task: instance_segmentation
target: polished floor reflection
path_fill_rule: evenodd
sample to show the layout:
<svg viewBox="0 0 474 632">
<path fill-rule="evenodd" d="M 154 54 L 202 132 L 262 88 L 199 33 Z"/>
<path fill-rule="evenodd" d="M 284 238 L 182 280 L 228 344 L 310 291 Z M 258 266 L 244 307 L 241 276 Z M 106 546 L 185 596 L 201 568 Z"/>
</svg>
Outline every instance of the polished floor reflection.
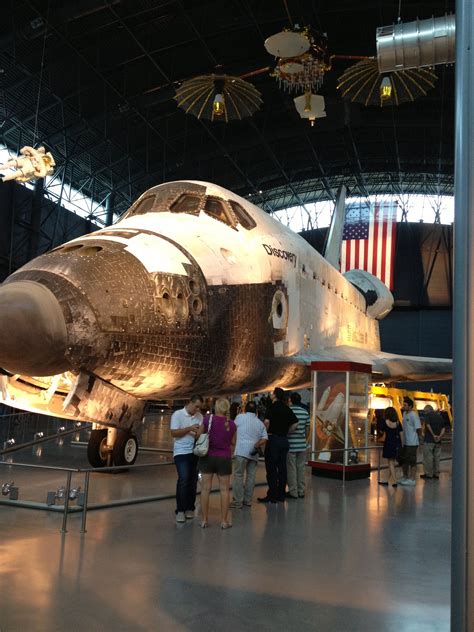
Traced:
<svg viewBox="0 0 474 632">
<path fill-rule="evenodd" d="M 388 488 L 377 485 L 377 480 L 348 482 L 344 487 L 340 482 L 307 476 L 307 498 L 274 506 L 258 505 L 234 511 L 232 530 L 219 530 L 218 495 L 211 496 L 211 527 L 201 531 L 196 520 L 175 526 L 173 499 L 88 513 L 88 534 L 80 537 L 80 515 L 70 515 L 67 536 L 60 535 L 61 515 L 10 507 L 0 507 L 0 629 L 4 632 L 23 631 L 46 632 L 192 630 L 315 630 L 319 632 L 445 632 L 449 631 L 451 462 L 443 462 L 440 481 L 418 481 L 416 488 Z M 147 479 L 144 474 L 98 475 L 92 491 L 100 499 L 118 494 L 149 493 L 151 489 L 172 490 L 175 482 L 174 466 L 164 466 Z M 40 459 L 53 463 L 73 458 L 75 465 L 84 464 L 84 448 L 45 445 Z M 42 495 L 46 484 L 36 472 L 24 476 L 20 492 L 26 494 L 30 485 Z M 1 469 L 2 481 L 11 476 Z M 30 452 L 28 460 L 38 459 Z M 255 497 L 263 492 L 257 487 Z"/>
</svg>

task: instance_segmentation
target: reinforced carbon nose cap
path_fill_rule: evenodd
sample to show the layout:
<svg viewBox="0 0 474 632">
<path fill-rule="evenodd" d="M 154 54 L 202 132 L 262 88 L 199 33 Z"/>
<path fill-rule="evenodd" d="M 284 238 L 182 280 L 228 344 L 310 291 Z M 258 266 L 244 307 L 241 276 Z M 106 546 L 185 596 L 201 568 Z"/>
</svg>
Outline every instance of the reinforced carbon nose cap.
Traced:
<svg viewBox="0 0 474 632">
<path fill-rule="evenodd" d="M 35 376 L 55 375 L 70 368 L 65 356 L 67 345 L 67 333 L 65 321 L 60 305 L 53 293 L 46 287 L 33 281 L 19 280 L 0 286 L 0 366 L 10 372 Z"/>
</svg>

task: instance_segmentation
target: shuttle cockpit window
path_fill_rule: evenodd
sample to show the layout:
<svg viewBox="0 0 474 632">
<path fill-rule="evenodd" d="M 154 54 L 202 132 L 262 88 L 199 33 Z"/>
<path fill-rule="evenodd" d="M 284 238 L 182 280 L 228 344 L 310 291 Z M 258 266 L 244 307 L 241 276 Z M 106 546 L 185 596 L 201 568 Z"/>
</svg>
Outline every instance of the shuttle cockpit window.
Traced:
<svg viewBox="0 0 474 632">
<path fill-rule="evenodd" d="M 130 215 L 141 215 L 151 211 L 154 205 L 155 200 L 155 196 L 153 195 L 144 198 L 138 202 L 135 207 L 131 209 Z"/>
<path fill-rule="evenodd" d="M 255 227 L 256 227 L 256 223 L 253 219 L 244 209 L 240 204 L 232 200 L 229 200 L 229 203 L 240 225 L 245 229 L 250 230 Z"/>
<path fill-rule="evenodd" d="M 205 213 L 214 218 L 219 220 L 232 227 L 234 227 L 234 223 L 233 219 L 230 214 L 227 210 L 223 200 L 211 196 L 207 196 L 204 208 Z"/>
<path fill-rule="evenodd" d="M 187 193 L 183 193 L 172 203 L 170 207 L 170 211 L 174 213 L 186 213 L 195 215 L 199 215 L 200 210 L 202 202 L 202 196 L 195 194 Z"/>
</svg>

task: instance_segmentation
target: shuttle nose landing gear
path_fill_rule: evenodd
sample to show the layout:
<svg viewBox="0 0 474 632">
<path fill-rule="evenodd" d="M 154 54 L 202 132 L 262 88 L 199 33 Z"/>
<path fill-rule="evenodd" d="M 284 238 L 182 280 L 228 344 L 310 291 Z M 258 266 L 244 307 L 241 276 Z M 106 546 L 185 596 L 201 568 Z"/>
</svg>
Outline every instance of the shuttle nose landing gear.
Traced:
<svg viewBox="0 0 474 632">
<path fill-rule="evenodd" d="M 92 467 L 103 467 L 107 465 L 108 450 L 107 445 L 107 429 L 92 429 L 89 440 L 87 450 L 88 461 Z"/>
<path fill-rule="evenodd" d="M 115 465 L 118 466 L 131 465 L 135 462 L 138 452 L 138 442 L 136 436 L 129 431 L 125 430 L 118 430 L 115 428 L 93 428 L 88 444 L 87 454 L 90 465 L 96 468 Z"/>
<path fill-rule="evenodd" d="M 114 465 L 132 465 L 136 459 L 138 451 L 138 442 L 136 436 L 127 431 L 119 430 L 113 448 L 113 459 Z"/>
</svg>

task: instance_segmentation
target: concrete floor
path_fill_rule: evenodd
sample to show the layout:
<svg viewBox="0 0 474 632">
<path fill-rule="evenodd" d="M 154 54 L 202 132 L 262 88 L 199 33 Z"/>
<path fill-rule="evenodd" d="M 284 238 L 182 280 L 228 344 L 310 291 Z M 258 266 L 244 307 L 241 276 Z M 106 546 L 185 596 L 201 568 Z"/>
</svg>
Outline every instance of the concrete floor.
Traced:
<svg viewBox="0 0 474 632">
<path fill-rule="evenodd" d="M 445 632 L 449 631 L 450 569 L 450 512 L 451 490 L 450 462 L 443 462 L 440 482 L 419 480 L 415 489 L 378 487 L 376 479 L 346 483 L 307 476 L 307 498 L 273 506 L 254 505 L 250 508 L 234 511 L 232 530 L 219 530 L 218 495 L 211 496 L 211 527 L 202 531 L 195 520 L 178 526 L 174 522 L 174 501 L 170 500 L 88 513 L 88 534 L 80 536 L 80 515 L 70 515 L 67 535 L 60 535 L 61 515 L 12 507 L 0 507 L 0 631 L 64 632 L 186 630 L 315 630 L 319 632 Z M 103 499 L 121 494 L 144 494 L 173 489 L 176 477 L 172 466 L 162 466 L 150 474 L 94 475 L 94 497 Z M 85 449 L 45 444 L 39 458 L 30 451 L 22 460 L 85 465 Z M 31 496 L 42 495 L 47 486 L 35 472 L 29 475 Z M 11 476 L 1 468 L 1 482 Z M 20 492 L 27 494 L 25 477 Z M 256 488 L 255 497 L 262 494 L 262 488 Z M 265 472 L 260 464 L 260 481 Z"/>
</svg>

